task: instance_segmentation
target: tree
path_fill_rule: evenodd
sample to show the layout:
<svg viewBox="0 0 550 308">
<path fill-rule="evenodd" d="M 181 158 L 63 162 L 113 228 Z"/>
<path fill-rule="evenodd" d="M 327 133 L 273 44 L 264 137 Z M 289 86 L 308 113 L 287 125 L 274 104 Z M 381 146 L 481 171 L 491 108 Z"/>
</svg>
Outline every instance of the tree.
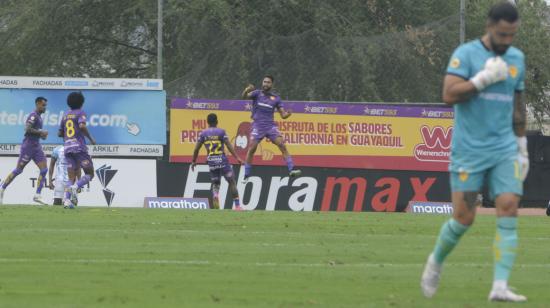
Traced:
<svg viewBox="0 0 550 308">
<path fill-rule="evenodd" d="M 440 102 L 441 84 L 447 62 L 453 50 L 458 46 L 459 0 L 356 0 L 338 1 L 316 0 L 165 0 L 164 69 L 165 86 L 169 95 L 216 98 L 237 98 L 245 84 L 251 82 L 258 84 L 263 74 L 272 73 L 284 99 L 338 101 L 419 102 Z M 156 1 L 152 0 L 5 0 L 0 8 L 0 38 L 4 44 L 0 61 L 0 70 L 5 75 L 71 76 L 153 78 L 156 71 Z M 539 114 L 550 113 L 547 95 L 550 77 L 550 67 L 546 55 L 550 41 L 548 26 L 548 8 L 543 0 L 519 1 L 522 24 L 516 43 L 527 55 L 527 86 L 528 101 Z M 469 0 L 467 8 L 467 35 L 470 40 L 483 34 L 487 10 L 494 0 Z"/>
</svg>

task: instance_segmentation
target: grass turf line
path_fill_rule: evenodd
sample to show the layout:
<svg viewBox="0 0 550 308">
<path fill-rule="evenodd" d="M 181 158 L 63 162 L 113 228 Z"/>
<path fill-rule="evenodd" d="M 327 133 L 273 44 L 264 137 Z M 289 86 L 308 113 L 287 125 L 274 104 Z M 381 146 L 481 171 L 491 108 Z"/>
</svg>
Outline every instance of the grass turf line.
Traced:
<svg viewBox="0 0 550 308">
<path fill-rule="evenodd" d="M 227 306 L 272 307 L 439 307 L 443 306 L 476 307 L 485 305 L 492 279 L 492 258 L 491 247 L 495 229 L 495 217 L 481 215 L 446 262 L 439 292 L 432 300 L 424 299 L 419 291 L 419 280 L 425 258 L 433 246 L 438 231 L 446 216 L 427 216 L 398 213 L 361 213 L 189 211 L 175 210 L 80 208 L 71 211 L 55 207 L 17 206 L 1 206 L 0 213 L 0 306 L 5 307 L 183 307 Z M 521 217 L 519 221 L 519 253 L 510 283 L 529 298 L 528 306 L 544 307 L 550 300 L 546 285 L 550 272 L 549 236 L 546 217 Z"/>
</svg>

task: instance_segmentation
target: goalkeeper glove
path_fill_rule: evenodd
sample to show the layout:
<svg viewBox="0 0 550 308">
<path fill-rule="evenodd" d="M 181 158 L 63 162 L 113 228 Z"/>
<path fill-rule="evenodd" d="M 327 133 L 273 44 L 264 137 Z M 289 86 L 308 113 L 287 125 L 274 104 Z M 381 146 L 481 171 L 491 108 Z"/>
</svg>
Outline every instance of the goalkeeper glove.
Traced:
<svg viewBox="0 0 550 308">
<path fill-rule="evenodd" d="M 524 135 L 523 137 L 517 137 L 518 151 L 518 161 L 520 168 L 520 177 L 523 182 L 526 178 L 528 173 L 529 167 L 529 160 L 527 146 L 527 139 Z"/>
<path fill-rule="evenodd" d="M 470 79 L 479 92 L 488 86 L 498 82 L 507 79 L 508 67 L 505 61 L 500 57 L 492 57 L 486 61 L 484 69 L 477 73 L 475 76 Z"/>
</svg>

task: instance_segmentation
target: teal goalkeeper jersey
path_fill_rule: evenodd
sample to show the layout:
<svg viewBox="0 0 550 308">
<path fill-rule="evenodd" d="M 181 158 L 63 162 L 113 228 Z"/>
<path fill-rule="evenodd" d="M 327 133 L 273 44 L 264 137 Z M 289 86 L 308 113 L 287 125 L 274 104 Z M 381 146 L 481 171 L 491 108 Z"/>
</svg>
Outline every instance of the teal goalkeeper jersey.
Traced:
<svg viewBox="0 0 550 308">
<path fill-rule="evenodd" d="M 524 91 L 524 76 L 525 72 L 524 55 L 520 50 L 511 46 L 502 57 L 508 66 L 508 76 L 506 80 L 492 84 L 466 101 L 454 105 L 455 116 L 453 133 L 450 171 L 458 171 L 458 167 L 467 167 L 471 172 L 484 168 L 482 161 L 490 162 L 496 158 L 517 153 L 516 137 L 513 128 L 514 95 L 516 91 Z M 453 54 L 447 68 L 447 74 L 455 75 L 468 80 L 484 69 L 485 61 L 497 55 L 485 47 L 480 39 L 463 44 L 458 47 Z M 473 165 L 477 161 L 478 166 Z"/>
</svg>

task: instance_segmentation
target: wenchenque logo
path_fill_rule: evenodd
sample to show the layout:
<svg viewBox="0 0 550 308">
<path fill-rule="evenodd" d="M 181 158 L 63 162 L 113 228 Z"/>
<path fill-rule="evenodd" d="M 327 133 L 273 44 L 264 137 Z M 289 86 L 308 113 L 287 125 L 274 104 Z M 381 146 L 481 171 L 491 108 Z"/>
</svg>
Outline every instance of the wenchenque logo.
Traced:
<svg viewBox="0 0 550 308">
<path fill-rule="evenodd" d="M 107 187 L 110 182 L 114 177 L 118 170 L 111 169 L 111 166 L 104 165 L 100 167 L 95 171 L 97 176 L 103 187 L 103 192 L 108 206 L 110 207 L 115 195 L 115 193 L 109 189 Z"/>
</svg>

